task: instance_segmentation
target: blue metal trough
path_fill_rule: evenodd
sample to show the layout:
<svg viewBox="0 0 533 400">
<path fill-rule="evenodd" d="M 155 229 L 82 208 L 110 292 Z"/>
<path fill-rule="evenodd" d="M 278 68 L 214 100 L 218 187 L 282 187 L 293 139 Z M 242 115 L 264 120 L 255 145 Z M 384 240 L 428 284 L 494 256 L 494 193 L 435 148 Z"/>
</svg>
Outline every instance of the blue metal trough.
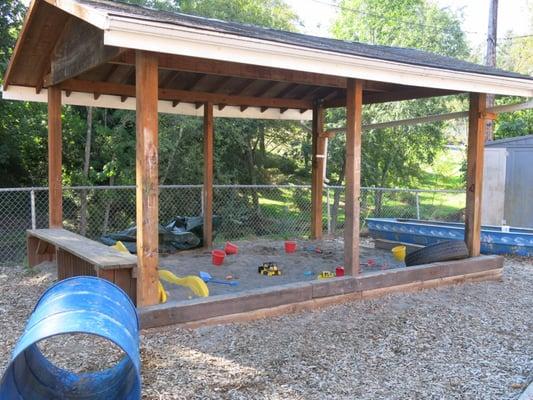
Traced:
<svg viewBox="0 0 533 400">
<path fill-rule="evenodd" d="M 38 301 L 14 350 L 9 364 L 0 384 L 0 400 L 47 400 L 52 399 L 117 400 L 136 400 L 141 398 L 141 387 L 139 341 L 139 323 L 136 308 L 127 295 L 119 287 L 108 281 L 96 277 L 80 276 L 60 281 L 46 291 Z M 76 333 L 90 334 L 104 338 L 117 345 L 124 353 L 123 359 L 112 368 L 94 372 L 77 374 L 57 367 L 44 357 L 36 344 L 40 341 L 55 336 Z"/>
<path fill-rule="evenodd" d="M 368 229 L 373 238 L 383 239 L 422 245 L 428 245 L 447 240 L 464 240 L 464 223 L 459 223 L 390 218 L 367 218 Z M 533 229 L 527 229 L 510 227 L 509 232 L 504 232 L 500 226 L 482 226 L 481 233 L 481 254 L 502 254 L 525 256 L 533 256 Z"/>
</svg>

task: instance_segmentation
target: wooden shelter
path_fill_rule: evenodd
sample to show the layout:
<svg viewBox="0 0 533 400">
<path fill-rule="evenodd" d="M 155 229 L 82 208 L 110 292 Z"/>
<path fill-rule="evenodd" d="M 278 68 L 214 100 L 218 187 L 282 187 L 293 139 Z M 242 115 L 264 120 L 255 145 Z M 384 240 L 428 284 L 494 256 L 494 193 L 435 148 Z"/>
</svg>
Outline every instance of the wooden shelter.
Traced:
<svg viewBox="0 0 533 400">
<path fill-rule="evenodd" d="M 143 307 L 157 304 L 158 258 L 158 112 L 204 116 L 204 165 L 205 243 L 210 246 L 213 193 L 213 117 L 313 120 L 312 206 L 312 235 L 319 239 L 322 234 L 321 218 L 324 154 L 323 110 L 329 107 L 347 107 L 346 143 L 345 268 L 352 277 L 314 286 L 310 289 L 290 291 L 291 296 L 276 295 L 277 300 L 269 305 L 278 305 L 387 286 L 391 276 L 381 277 L 370 286 L 365 286 L 359 275 L 359 209 L 362 107 L 366 104 L 470 93 L 468 148 L 468 172 L 465 239 L 472 257 L 479 256 L 480 238 L 481 189 L 483 165 L 484 120 L 492 116 L 485 110 L 485 93 L 533 97 L 533 80 L 529 77 L 416 50 L 363 44 L 315 37 L 175 13 L 162 12 L 106 0 L 34 0 L 31 4 L 5 77 L 3 99 L 49 102 L 49 224 L 52 229 L 62 228 L 61 147 L 61 105 L 68 104 L 137 110 L 137 128 L 136 195 L 138 236 L 137 247 L 136 292 L 138 306 Z M 443 275 L 416 269 L 392 280 L 396 285 L 501 269 L 501 258 L 478 257 L 469 268 L 457 267 Z M 259 307 L 243 297 L 244 308 L 231 308 L 232 312 L 248 311 Z M 177 321 L 167 316 L 177 314 L 166 304 L 167 323 Z M 157 315 L 158 309 L 147 307 Z"/>
</svg>

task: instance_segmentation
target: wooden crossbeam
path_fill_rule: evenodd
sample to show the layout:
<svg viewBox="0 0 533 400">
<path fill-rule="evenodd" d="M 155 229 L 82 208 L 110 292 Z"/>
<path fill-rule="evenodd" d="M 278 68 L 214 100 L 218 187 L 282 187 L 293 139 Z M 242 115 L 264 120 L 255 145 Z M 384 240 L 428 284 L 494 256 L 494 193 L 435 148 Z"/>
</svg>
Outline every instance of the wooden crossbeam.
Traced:
<svg viewBox="0 0 533 400">
<path fill-rule="evenodd" d="M 159 54 L 159 67 L 163 69 L 170 69 L 183 71 L 236 77 L 254 79 L 286 82 L 317 86 L 325 86 L 342 88 L 346 88 L 346 78 L 339 77 L 322 74 L 304 72 L 281 69 L 252 65 L 231 62 L 165 54 Z M 132 52 L 125 52 L 109 62 L 134 65 L 134 56 Z"/>
<path fill-rule="evenodd" d="M 461 92 L 441 89 L 423 88 L 411 88 L 406 90 L 390 92 L 364 92 L 363 97 L 363 104 L 373 104 L 398 101 L 442 96 L 454 95 Z M 346 106 L 346 99 L 343 97 L 339 97 L 329 100 L 324 103 L 325 108 L 343 107 Z"/>
</svg>

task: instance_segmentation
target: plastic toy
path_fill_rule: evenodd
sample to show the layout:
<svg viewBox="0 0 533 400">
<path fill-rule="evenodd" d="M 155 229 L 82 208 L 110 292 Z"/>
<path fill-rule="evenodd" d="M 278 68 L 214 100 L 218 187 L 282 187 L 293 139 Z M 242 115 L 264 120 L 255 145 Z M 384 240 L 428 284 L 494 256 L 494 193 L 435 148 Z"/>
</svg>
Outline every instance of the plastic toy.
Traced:
<svg viewBox="0 0 533 400">
<path fill-rule="evenodd" d="M 202 281 L 206 283 L 210 283 L 223 284 L 232 286 L 236 286 L 240 283 L 237 281 L 232 281 L 218 280 L 212 277 L 209 273 L 200 270 L 199 275 Z"/>
<path fill-rule="evenodd" d="M 329 271 L 322 271 L 317 277 L 317 279 L 325 279 L 334 278 L 335 276 L 335 274 L 333 272 Z"/>
<path fill-rule="evenodd" d="M 209 297 L 209 290 L 207 286 L 204 281 L 200 278 L 196 276 L 191 275 L 183 277 L 179 277 L 175 275 L 171 272 L 167 270 L 159 270 L 159 276 L 161 280 L 178 285 L 182 286 L 187 287 L 192 290 L 195 295 L 201 297 Z M 160 300 L 165 298 L 165 302 L 167 295 L 161 283 L 159 287 L 160 291 Z"/>
<path fill-rule="evenodd" d="M 267 262 L 262 264 L 262 265 L 258 267 L 258 272 L 259 274 L 271 277 L 272 276 L 279 276 L 281 275 L 281 271 L 278 267 L 276 263 L 272 262 Z"/>
</svg>

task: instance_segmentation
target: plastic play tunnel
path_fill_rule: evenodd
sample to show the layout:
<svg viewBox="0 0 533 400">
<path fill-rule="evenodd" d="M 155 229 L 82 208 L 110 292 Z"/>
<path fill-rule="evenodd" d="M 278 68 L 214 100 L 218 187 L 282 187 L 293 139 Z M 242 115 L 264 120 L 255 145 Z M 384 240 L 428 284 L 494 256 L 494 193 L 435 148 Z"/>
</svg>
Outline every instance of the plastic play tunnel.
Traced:
<svg viewBox="0 0 533 400">
<path fill-rule="evenodd" d="M 7 400 L 83 399 L 88 400 L 140 399 L 141 393 L 139 342 L 139 324 L 136 308 L 127 295 L 119 287 L 108 281 L 90 276 L 81 276 L 60 281 L 46 291 L 38 301 L 25 329 L 14 350 L 9 364 L 0 384 L 0 399 Z M 123 351 L 124 355 L 121 361 L 111 368 L 99 371 L 77 374 L 57 367 L 40 352 L 37 343 L 49 337 L 79 333 L 98 336 L 113 342 Z"/>
</svg>

